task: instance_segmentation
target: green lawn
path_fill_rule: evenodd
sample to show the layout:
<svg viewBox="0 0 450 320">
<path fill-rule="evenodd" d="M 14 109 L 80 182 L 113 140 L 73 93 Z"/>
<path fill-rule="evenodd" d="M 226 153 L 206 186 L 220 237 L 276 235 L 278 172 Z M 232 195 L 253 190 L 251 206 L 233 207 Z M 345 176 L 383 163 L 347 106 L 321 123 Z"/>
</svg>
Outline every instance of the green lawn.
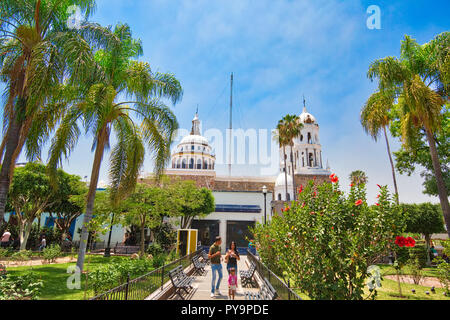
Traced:
<svg viewBox="0 0 450 320">
<path fill-rule="evenodd" d="M 391 265 L 379 265 L 382 275 L 396 275 L 396 271 L 394 267 Z M 437 277 L 438 275 L 436 267 L 426 267 L 428 268 L 423 268 L 424 276 L 429 277 Z M 402 269 L 402 271 L 404 274 L 408 274 L 408 268 L 406 267 Z"/>
<path fill-rule="evenodd" d="M 78 290 L 71 290 L 67 288 L 67 280 L 70 275 L 67 272 L 67 268 L 76 263 L 67 263 L 63 264 L 57 264 L 37 266 L 29 266 L 11 267 L 7 269 L 9 273 L 19 275 L 27 271 L 33 270 L 43 281 L 44 285 L 40 299 L 43 300 L 80 300 L 84 299 L 85 278 L 83 274 L 82 279 L 82 289 Z M 100 266 L 106 264 L 123 259 L 130 259 L 126 257 L 118 257 L 104 258 L 103 256 L 94 255 L 86 257 L 85 265 L 85 269 L 94 270 Z M 87 291 L 87 299 L 93 296 L 93 291 Z"/>
<path fill-rule="evenodd" d="M 432 288 L 426 286 L 403 283 L 401 283 L 401 286 L 403 298 L 399 297 L 398 283 L 396 281 L 384 278 L 382 282 L 382 287 L 377 289 L 377 295 L 376 300 L 450 300 L 450 297 L 443 296 L 444 290 L 443 288 L 436 288 L 436 293 L 434 294 L 429 290 Z M 390 265 L 379 265 L 381 270 L 382 276 L 391 275 L 397 275 L 394 267 Z M 429 277 L 437 277 L 437 271 L 435 267 L 431 267 L 429 268 L 423 268 L 424 276 Z M 297 292 L 303 300 L 311 300 L 305 293 Z M 406 267 L 403 271 L 404 274 L 408 274 Z M 369 291 L 366 287 L 366 297 L 369 293 Z M 416 293 L 412 293 L 411 289 L 415 289 Z M 429 291 L 429 296 L 424 292 Z"/>
<path fill-rule="evenodd" d="M 444 289 L 440 288 L 436 288 L 436 294 L 431 293 L 430 287 L 426 287 L 419 285 L 409 284 L 405 283 L 401 283 L 403 298 L 399 297 L 398 283 L 394 280 L 384 279 L 382 282 L 382 287 L 377 290 L 378 294 L 376 300 L 449 300 L 450 302 L 450 297 L 443 296 Z M 410 291 L 413 289 L 417 290 L 415 294 Z M 430 295 L 426 295 L 426 291 L 430 291 Z"/>
</svg>

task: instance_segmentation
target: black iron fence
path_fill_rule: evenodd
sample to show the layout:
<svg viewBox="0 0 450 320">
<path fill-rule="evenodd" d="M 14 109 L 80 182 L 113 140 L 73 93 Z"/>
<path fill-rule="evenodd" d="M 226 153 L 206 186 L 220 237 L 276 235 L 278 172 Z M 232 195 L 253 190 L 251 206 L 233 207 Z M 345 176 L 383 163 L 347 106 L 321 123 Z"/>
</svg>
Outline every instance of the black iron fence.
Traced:
<svg viewBox="0 0 450 320">
<path fill-rule="evenodd" d="M 165 283 L 170 281 L 169 272 L 180 265 L 185 269 L 191 265 L 191 258 L 201 253 L 202 249 L 172 262 L 160 268 L 154 270 L 149 273 L 135 279 L 128 278 L 127 282 L 104 293 L 90 299 L 91 300 L 144 300 L 160 288 L 161 292 Z"/>
<path fill-rule="evenodd" d="M 275 274 L 266 266 L 251 252 L 247 250 L 247 258 L 250 263 L 254 263 L 256 267 L 256 270 L 263 279 L 266 278 L 277 292 L 279 299 L 284 300 L 302 300 L 300 296 L 291 289 L 288 284 L 287 284 L 282 280 Z"/>
</svg>

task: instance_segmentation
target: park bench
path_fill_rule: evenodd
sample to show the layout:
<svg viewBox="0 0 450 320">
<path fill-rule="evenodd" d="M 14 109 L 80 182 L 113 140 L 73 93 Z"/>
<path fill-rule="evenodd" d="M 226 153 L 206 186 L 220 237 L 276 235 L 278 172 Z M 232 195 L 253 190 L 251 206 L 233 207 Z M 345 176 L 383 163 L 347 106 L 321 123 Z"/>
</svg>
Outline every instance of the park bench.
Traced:
<svg viewBox="0 0 450 320">
<path fill-rule="evenodd" d="M 259 292 L 254 293 L 252 292 L 245 292 L 245 299 L 248 300 L 276 300 L 277 298 L 277 292 L 266 278 L 264 278 L 264 282 Z"/>
<path fill-rule="evenodd" d="M 249 269 L 247 270 L 241 270 L 240 273 L 241 280 L 242 284 L 242 286 L 253 285 L 254 283 L 253 277 L 256 270 L 256 265 L 252 262 Z"/>
<path fill-rule="evenodd" d="M 195 279 L 186 275 L 183 270 L 183 269 L 182 265 L 178 266 L 174 269 L 170 271 L 169 272 L 169 276 L 171 280 L 172 284 L 175 289 L 175 293 L 173 294 L 178 294 L 182 300 L 185 300 L 181 293 L 181 290 L 184 290 L 187 294 L 189 293 L 188 289 L 192 289 L 192 283 Z"/>
<path fill-rule="evenodd" d="M 204 251 L 201 252 L 201 253 L 203 261 L 205 264 L 210 265 L 210 260 L 207 253 Z"/>
<path fill-rule="evenodd" d="M 138 253 L 140 250 L 140 246 L 123 246 L 119 245 L 114 247 L 114 254 L 131 254 Z"/>
<path fill-rule="evenodd" d="M 205 270 L 206 263 L 200 261 L 200 255 L 197 255 L 193 257 L 192 256 L 191 260 L 193 264 L 195 271 L 200 275 L 204 275 L 202 274 L 206 271 Z"/>
</svg>

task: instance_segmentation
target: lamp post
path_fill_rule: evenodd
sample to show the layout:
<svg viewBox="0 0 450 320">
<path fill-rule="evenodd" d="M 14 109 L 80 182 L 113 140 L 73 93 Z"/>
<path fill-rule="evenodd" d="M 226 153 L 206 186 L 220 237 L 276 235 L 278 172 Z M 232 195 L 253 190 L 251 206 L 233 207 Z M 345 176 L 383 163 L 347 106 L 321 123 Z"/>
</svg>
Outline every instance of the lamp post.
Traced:
<svg viewBox="0 0 450 320">
<path fill-rule="evenodd" d="M 264 195 L 264 224 L 268 223 L 267 222 L 266 211 L 266 206 L 267 200 L 266 202 L 267 193 L 268 191 L 267 186 L 264 185 L 262 189 L 262 191 Z"/>
<path fill-rule="evenodd" d="M 113 212 L 112 216 L 110 229 L 109 234 L 107 248 L 105 248 L 104 257 L 109 258 L 110 256 L 110 252 L 111 250 L 110 245 L 112 232 L 114 219 L 114 214 Z"/>
</svg>

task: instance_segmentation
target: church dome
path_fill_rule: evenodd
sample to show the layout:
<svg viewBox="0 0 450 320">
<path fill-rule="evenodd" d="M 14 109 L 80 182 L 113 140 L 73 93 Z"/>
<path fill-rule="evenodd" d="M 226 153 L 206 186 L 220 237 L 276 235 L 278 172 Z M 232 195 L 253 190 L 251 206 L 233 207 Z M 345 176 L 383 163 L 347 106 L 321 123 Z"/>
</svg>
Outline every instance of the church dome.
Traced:
<svg viewBox="0 0 450 320">
<path fill-rule="evenodd" d="M 180 145 L 187 144 L 194 144 L 209 145 L 209 144 L 208 140 L 204 137 L 199 135 L 189 135 L 187 136 L 186 136 L 181 140 Z"/>
<path fill-rule="evenodd" d="M 315 117 L 311 114 L 306 111 L 306 108 L 305 108 L 303 113 L 299 116 L 299 119 L 300 123 L 305 124 L 317 124 L 317 121 Z"/>
<path fill-rule="evenodd" d="M 275 185 L 275 187 L 285 187 L 286 183 L 286 177 L 284 173 L 285 172 L 281 173 L 280 173 L 276 180 Z M 288 174 L 287 177 L 288 187 L 293 187 L 293 181 L 292 176 Z"/>
<path fill-rule="evenodd" d="M 202 136 L 200 130 L 200 121 L 197 112 L 192 122 L 192 129 L 190 135 L 185 136 L 177 146 L 172 154 L 172 169 L 193 170 L 193 171 L 204 170 L 215 170 L 215 157 L 214 152 L 206 137 Z"/>
</svg>

